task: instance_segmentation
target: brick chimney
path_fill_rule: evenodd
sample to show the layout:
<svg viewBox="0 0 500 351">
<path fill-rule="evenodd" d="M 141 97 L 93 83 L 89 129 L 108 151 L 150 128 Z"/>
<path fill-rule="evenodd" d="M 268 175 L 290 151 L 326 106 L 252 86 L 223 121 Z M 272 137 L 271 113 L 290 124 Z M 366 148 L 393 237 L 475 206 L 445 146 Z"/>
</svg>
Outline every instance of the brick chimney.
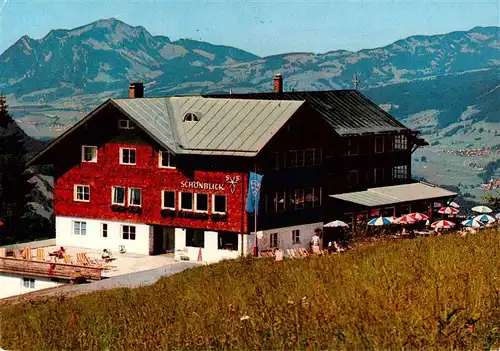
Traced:
<svg viewBox="0 0 500 351">
<path fill-rule="evenodd" d="M 274 83 L 274 92 L 277 93 L 282 93 L 283 91 L 283 76 L 280 74 L 275 74 L 274 77 L 273 81 Z"/>
<path fill-rule="evenodd" d="M 129 88 L 129 97 L 130 99 L 139 98 L 143 98 L 144 96 L 144 84 L 141 82 L 131 82 Z"/>
</svg>

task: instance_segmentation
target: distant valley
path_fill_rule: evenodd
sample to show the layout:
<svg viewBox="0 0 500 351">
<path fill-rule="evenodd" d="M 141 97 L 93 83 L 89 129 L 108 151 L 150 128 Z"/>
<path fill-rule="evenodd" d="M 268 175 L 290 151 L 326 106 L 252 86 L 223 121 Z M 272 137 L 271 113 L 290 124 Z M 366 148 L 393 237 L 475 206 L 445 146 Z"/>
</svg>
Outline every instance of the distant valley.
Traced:
<svg viewBox="0 0 500 351">
<path fill-rule="evenodd" d="M 435 183 L 458 187 L 467 199 L 479 201 L 483 192 L 479 187 L 488 177 L 499 176 L 497 166 L 500 154 L 500 27 L 477 27 L 467 31 L 431 36 L 414 36 L 397 41 L 384 47 L 353 52 L 341 50 L 321 54 L 305 53 L 288 53 L 262 58 L 240 49 L 186 39 L 171 41 L 167 36 L 152 36 L 144 27 L 133 27 L 115 19 L 107 19 L 69 30 L 53 30 L 40 40 L 23 37 L 0 55 L 0 91 L 6 94 L 11 111 L 21 127 L 28 135 L 41 139 L 55 137 L 109 97 L 126 97 L 129 81 L 144 81 L 147 96 L 186 94 L 271 91 L 273 74 L 279 72 L 285 76 L 285 90 L 315 90 L 352 89 L 354 75 L 359 77 L 359 89 L 383 108 L 412 128 L 419 129 L 431 145 L 414 153 L 414 175 Z M 486 149 L 482 152 L 464 153 L 461 149 Z"/>
</svg>

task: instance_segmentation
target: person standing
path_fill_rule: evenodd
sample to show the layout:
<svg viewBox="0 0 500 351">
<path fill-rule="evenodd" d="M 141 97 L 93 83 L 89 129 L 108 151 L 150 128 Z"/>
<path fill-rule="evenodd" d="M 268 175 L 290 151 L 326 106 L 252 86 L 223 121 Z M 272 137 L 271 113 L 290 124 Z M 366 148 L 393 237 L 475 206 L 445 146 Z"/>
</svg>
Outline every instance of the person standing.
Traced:
<svg viewBox="0 0 500 351">
<path fill-rule="evenodd" d="M 320 252 L 320 241 L 319 230 L 316 230 L 312 238 L 311 239 L 311 243 L 312 253 L 315 254 L 319 254 Z"/>
</svg>

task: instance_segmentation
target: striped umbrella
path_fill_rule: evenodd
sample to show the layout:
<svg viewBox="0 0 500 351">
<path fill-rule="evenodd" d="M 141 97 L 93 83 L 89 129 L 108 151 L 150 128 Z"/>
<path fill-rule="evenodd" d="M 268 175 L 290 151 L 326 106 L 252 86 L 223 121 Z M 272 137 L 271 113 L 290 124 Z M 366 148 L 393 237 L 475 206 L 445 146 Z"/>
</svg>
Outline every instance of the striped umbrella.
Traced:
<svg viewBox="0 0 500 351">
<path fill-rule="evenodd" d="M 484 227 L 484 223 L 481 222 L 476 220 L 474 217 L 473 219 L 469 219 L 461 222 L 464 226 L 469 227 L 476 228 L 480 228 Z"/>
<path fill-rule="evenodd" d="M 428 216 L 424 214 L 416 212 L 417 213 L 412 213 L 408 215 L 415 219 L 417 221 L 427 220 L 428 218 Z"/>
<path fill-rule="evenodd" d="M 451 201 L 453 202 L 451 202 L 447 205 L 455 208 L 460 208 L 460 205 L 455 202 Z"/>
<path fill-rule="evenodd" d="M 477 206 L 472 208 L 472 211 L 480 213 L 491 213 L 492 211 L 489 207 L 481 205 L 482 206 Z"/>
<path fill-rule="evenodd" d="M 438 213 L 442 214 L 453 215 L 458 213 L 459 211 L 459 210 L 453 207 L 449 207 L 449 206 L 447 207 L 443 207 L 438 210 Z"/>
<path fill-rule="evenodd" d="M 440 221 L 433 222 L 431 225 L 431 227 L 441 229 L 439 228 L 443 228 L 445 229 L 450 228 L 456 225 L 452 222 L 447 220 L 438 220 Z"/>
<path fill-rule="evenodd" d="M 473 218 L 475 219 L 475 220 L 486 223 L 493 223 L 497 220 L 491 216 L 486 214 L 481 214 L 483 215 L 479 215 Z"/>
<path fill-rule="evenodd" d="M 374 218 L 370 220 L 367 224 L 369 225 L 376 226 L 388 225 L 393 223 L 393 221 L 388 217 L 377 217 L 379 218 Z"/>
<path fill-rule="evenodd" d="M 408 214 L 409 215 L 404 215 L 398 218 L 397 218 L 395 222 L 401 224 L 412 224 L 418 221 L 410 215 Z"/>
</svg>

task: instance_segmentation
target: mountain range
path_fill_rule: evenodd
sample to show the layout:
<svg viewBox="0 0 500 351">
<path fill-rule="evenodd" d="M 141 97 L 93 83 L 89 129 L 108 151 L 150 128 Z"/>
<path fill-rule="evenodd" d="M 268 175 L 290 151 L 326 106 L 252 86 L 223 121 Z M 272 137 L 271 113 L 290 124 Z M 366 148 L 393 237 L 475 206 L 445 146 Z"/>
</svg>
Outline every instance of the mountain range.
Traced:
<svg viewBox="0 0 500 351">
<path fill-rule="evenodd" d="M 146 84 L 146 96 L 186 94 L 272 91 L 272 76 L 279 71 L 285 78 L 284 90 L 317 90 L 352 89 L 354 75 L 359 78 L 359 89 L 382 107 L 411 127 L 420 129 L 434 146 L 425 153 L 427 161 L 438 160 L 440 151 L 454 148 L 484 146 L 493 148 L 499 143 L 500 129 L 500 27 L 476 27 L 470 30 L 430 36 L 411 36 L 383 47 L 356 51 L 338 50 L 320 54 L 300 52 L 261 57 L 240 49 L 188 39 L 172 40 L 165 36 L 153 36 L 142 26 L 133 27 L 114 18 L 97 21 L 71 30 L 52 30 L 44 38 L 37 40 L 24 36 L 0 55 L 0 91 L 6 94 L 14 116 L 27 134 L 40 138 L 53 137 L 78 120 L 109 97 L 126 97 L 129 81 L 140 81 Z M 471 185 L 479 182 L 477 175 L 466 173 L 465 179 L 471 178 Z M 455 176 L 450 175 L 450 184 L 456 184 L 455 171 L 450 170 Z M 486 163 L 494 161 L 499 155 L 483 159 Z M 417 174 L 424 177 L 436 175 L 432 172 Z"/>
</svg>

